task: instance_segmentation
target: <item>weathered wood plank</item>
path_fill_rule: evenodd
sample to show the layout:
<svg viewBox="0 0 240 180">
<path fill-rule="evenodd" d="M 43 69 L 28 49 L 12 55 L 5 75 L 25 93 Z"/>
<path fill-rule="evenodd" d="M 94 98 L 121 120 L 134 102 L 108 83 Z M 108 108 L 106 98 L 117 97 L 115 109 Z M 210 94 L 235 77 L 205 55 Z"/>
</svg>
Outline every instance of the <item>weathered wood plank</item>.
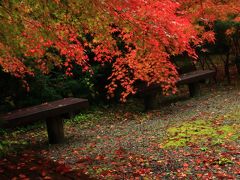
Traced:
<svg viewBox="0 0 240 180">
<path fill-rule="evenodd" d="M 73 112 L 86 108 L 89 106 L 88 100 L 87 99 L 73 98 L 67 98 L 55 101 L 41 104 L 41 105 L 34 106 L 26 108 L 16 110 L 0 116 L 0 118 L 3 122 L 3 127 L 12 127 L 20 125 L 28 124 L 28 123 L 40 120 L 44 120 L 50 117 L 55 117 L 55 116 Z"/>
<path fill-rule="evenodd" d="M 198 70 L 196 71 L 195 71 L 187 73 L 180 75 L 180 79 L 177 81 L 177 85 L 188 84 L 201 81 L 202 80 L 213 77 L 215 74 L 215 70 Z"/>
</svg>

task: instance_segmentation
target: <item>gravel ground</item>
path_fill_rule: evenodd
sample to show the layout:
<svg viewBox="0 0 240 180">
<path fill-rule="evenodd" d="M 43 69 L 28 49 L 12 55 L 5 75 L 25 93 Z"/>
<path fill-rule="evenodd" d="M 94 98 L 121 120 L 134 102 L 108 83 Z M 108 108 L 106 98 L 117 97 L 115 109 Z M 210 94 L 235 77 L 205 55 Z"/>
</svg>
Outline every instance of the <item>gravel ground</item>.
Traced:
<svg viewBox="0 0 240 180">
<path fill-rule="evenodd" d="M 88 174 L 95 178 L 106 179 L 102 177 L 107 177 L 106 172 L 117 176 L 111 179 L 129 179 L 136 176 L 149 173 L 149 179 L 156 179 L 155 176 L 169 179 L 184 178 L 186 174 L 182 173 L 186 171 L 189 173 L 187 177 L 201 179 L 210 176 L 209 173 L 214 173 L 213 177 L 223 177 L 223 174 L 229 174 L 223 178 L 235 177 L 232 179 L 238 179 L 240 172 L 240 158 L 239 149 L 240 143 L 238 139 L 230 144 L 232 145 L 223 144 L 223 146 L 209 146 L 209 144 L 204 144 L 200 147 L 195 147 L 195 145 L 186 146 L 178 149 L 167 149 L 162 148 L 162 143 L 168 138 L 168 134 L 167 130 L 171 127 L 177 127 L 186 122 L 194 122 L 201 119 L 216 123 L 221 120 L 221 125 L 233 125 L 239 128 L 240 120 L 233 117 L 225 117 L 226 114 L 240 112 L 240 83 L 237 83 L 233 86 L 222 86 L 208 87 L 205 85 L 201 87 L 202 95 L 196 98 L 189 98 L 185 88 L 174 98 L 172 97 L 167 98 L 155 109 L 146 113 L 141 113 L 142 105 L 141 100 L 130 101 L 130 103 L 113 107 L 91 111 L 86 114 L 80 115 L 73 119 L 66 121 L 65 130 L 67 143 L 58 145 L 47 145 L 47 136 L 45 127 L 32 129 L 23 133 L 21 131 L 12 133 L 7 135 L 5 139 L 11 139 L 15 142 L 22 142 L 23 140 L 31 144 L 37 144 L 40 153 L 42 148 L 44 153 L 35 154 L 44 157 L 55 163 L 64 164 L 78 171 L 80 169 L 81 173 Z M 221 158 L 225 156 L 232 159 L 234 165 L 228 165 L 219 168 L 217 163 L 224 161 Z M 202 161 L 200 165 L 196 165 L 196 160 L 200 156 Z M 209 159 L 211 166 L 206 163 Z M 192 168 L 188 171 L 189 163 Z M 198 177 L 199 173 L 204 175 Z M 26 146 L 22 148 L 27 150 Z"/>
<path fill-rule="evenodd" d="M 72 149 L 79 149 L 84 148 L 80 151 L 82 156 L 96 156 L 100 154 L 106 154 L 110 159 L 114 151 L 121 147 L 128 151 L 147 156 L 155 157 L 159 156 L 160 151 L 155 151 L 148 148 L 154 144 L 160 144 L 166 136 L 166 131 L 169 127 L 176 126 L 186 121 L 193 121 L 197 119 L 215 119 L 233 111 L 240 110 L 240 90 L 239 86 L 235 86 L 215 87 L 211 89 L 205 86 L 202 89 L 202 96 L 197 98 L 188 98 L 185 100 L 177 101 L 159 106 L 159 108 L 147 113 L 140 113 L 135 111 L 129 112 L 131 105 L 127 106 L 124 110 L 114 110 L 113 108 L 103 111 L 99 111 L 95 118 L 99 119 L 97 123 L 87 126 L 84 124 L 75 124 L 67 127 L 67 135 L 69 138 L 69 143 L 61 147 L 57 145 L 50 148 L 51 152 L 51 157 L 54 159 L 63 159 L 68 163 L 73 165 L 78 161 L 75 157 L 71 155 Z M 184 92 L 180 96 L 184 97 L 188 96 Z M 64 148 L 64 154 L 62 151 Z"/>
</svg>

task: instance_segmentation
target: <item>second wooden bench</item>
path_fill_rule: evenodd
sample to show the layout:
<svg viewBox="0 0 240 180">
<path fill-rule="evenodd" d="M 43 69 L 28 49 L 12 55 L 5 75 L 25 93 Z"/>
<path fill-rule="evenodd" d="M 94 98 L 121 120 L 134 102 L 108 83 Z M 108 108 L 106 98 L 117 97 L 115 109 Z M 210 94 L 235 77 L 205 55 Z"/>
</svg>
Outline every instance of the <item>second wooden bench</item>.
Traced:
<svg viewBox="0 0 240 180">
<path fill-rule="evenodd" d="M 180 75 L 180 79 L 177 81 L 177 85 L 182 85 L 187 84 L 189 89 L 189 93 L 190 97 L 192 97 L 200 95 L 200 82 L 211 78 L 214 78 L 215 74 L 215 71 L 213 70 L 196 70 L 191 72 L 185 73 Z M 152 108 L 154 100 L 155 101 L 157 93 L 160 91 L 161 91 L 161 89 L 160 85 L 159 85 L 155 84 L 157 85 L 153 85 L 146 87 L 146 86 L 139 89 L 139 90 L 138 94 L 142 94 L 140 95 L 144 98 L 144 102 L 145 110 L 153 109 Z"/>
</svg>

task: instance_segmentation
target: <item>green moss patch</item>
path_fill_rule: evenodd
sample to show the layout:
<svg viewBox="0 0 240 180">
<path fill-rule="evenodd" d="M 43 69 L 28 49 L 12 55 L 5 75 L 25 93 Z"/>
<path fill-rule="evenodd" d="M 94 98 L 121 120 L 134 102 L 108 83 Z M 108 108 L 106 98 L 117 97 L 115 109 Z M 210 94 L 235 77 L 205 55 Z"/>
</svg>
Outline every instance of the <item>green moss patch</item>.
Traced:
<svg viewBox="0 0 240 180">
<path fill-rule="evenodd" d="M 236 122 L 237 123 L 239 123 L 240 119 L 240 107 L 239 109 L 235 109 L 235 111 L 234 112 L 230 112 L 230 113 L 224 115 L 224 119 L 227 120 L 232 120 Z"/>
<path fill-rule="evenodd" d="M 239 138 L 239 133 L 238 131 L 239 125 L 233 124 L 229 124 L 225 125 L 223 124 L 217 125 L 212 122 L 213 121 L 207 120 L 195 120 L 197 121 L 190 122 L 186 122 L 177 127 L 172 127 L 167 130 L 168 138 L 163 144 L 163 148 L 174 147 L 185 146 L 189 143 L 197 143 L 195 144 L 204 143 L 208 141 L 209 141 L 214 145 L 223 143 L 225 141 L 231 140 L 235 140 Z"/>
</svg>

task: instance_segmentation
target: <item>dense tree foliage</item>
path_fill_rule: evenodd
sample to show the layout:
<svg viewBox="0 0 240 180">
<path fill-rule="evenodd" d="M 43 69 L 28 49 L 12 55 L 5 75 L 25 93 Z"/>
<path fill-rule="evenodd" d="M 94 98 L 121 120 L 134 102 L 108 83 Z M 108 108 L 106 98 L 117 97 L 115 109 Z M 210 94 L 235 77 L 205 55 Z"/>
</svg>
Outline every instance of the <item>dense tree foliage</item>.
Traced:
<svg viewBox="0 0 240 180">
<path fill-rule="evenodd" d="M 163 90 L 166 94 L 170 92 L 176 92 L 175 82 L 178 78 L 178 74 L 175 67 L 170 61 L 170 57 L 184 52 L 196 59 L 198 59 L 194 49 L 207 41 L 214 42 L 213 23 L 216 19 L 239 21 L 239 3 L 235 0 L 227 1 L 205 0 L 185 1 L 161 0 L 127 0 L 114 1 L 110 0 L 80 1 L 75 0 L 71 1 L 30 1 L 25 0 L 21 1 L 0 1 L 0 23 L 1 27 L 0 32 L 1 45 L 0 56 L 0 65 L 4 71 L 9 73 L 16 77 L 21 78 L 26 85 L 25 76 L 33 76 L 38 69 L 45 73 L 49 73 L 54 68 L 63 68 L 68 76 L 73 76 L 72 70 L 75 64 L 80 66 L 83 72 L 95 73 L 92 67 L 93 62 L 101 64 L 103 66 L 107 63 L 112 63 L 112 73 L 109 77 L 110 82 L 107 86 L 109 96 L 113 96 L 117 87 L 122 87 L 123 91 L 121 95 L 123 102 L 129 94 L 134 94 L 136 90 L 134 86 L 136 81 L 140 80 L 145 82 L 149 85 L 156 83 L 161 84 Z"/>
</svg>

